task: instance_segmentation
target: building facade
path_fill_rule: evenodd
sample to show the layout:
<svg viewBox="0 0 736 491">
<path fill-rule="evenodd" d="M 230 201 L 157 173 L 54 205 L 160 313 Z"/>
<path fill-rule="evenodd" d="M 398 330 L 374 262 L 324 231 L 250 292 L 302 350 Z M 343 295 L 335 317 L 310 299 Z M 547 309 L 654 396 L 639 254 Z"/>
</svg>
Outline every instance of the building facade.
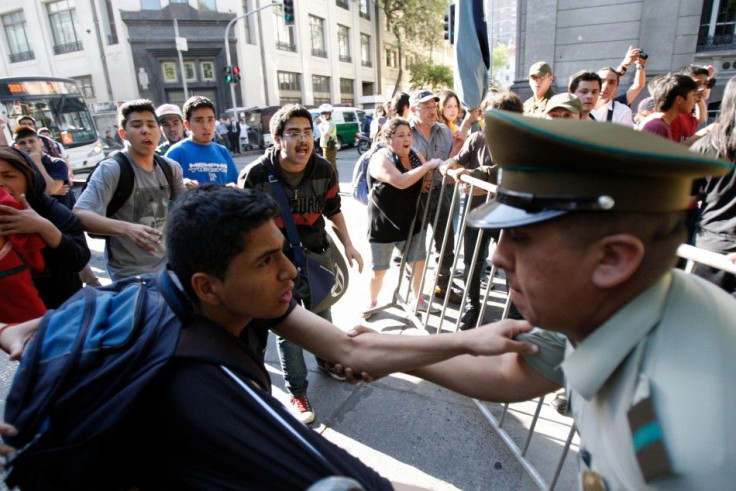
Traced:
<svg viewBox="0 0 736 491">
<path fill-rule="evenodd" d="M 736 10 L 733 2 L 725 0 L 636 0 L 623 3 L 615 0 L 593 0 L 584 4 L 571 0 L 538 0 L 534 1 L 517 1 L 517 59 L 513 89 L 523 96 L 528 96 L 527 70 L 535 61 L 546 60 L 553 66 L 557 90 L 565 90 L 569 76 L 579 70 L 615 66 L 621 62 L 629 46 L 637 46 L 648 54 L 647 73 L 648 79 L 668 72 L 677 71 L 693 63 L 700 65 L 714 65 L 717 82 L 709 100 L 712 107 L 718 106 L 725 84 L 731 76 L 736 75 L 736 40 L 733 33 L 736 22 Z M 620 86 L 623 91 L 632 81 L 633 73 L 629 73 L 622 78 Z M 641 97 L 648 95 L 645 90 Z"/>
<path fill-rule="evenodd" d="M 0 5 L 0 21 L 4 30 L 0 37 L 0 76 L 22 76 L 41 75 L 73 78 L 83 91 L 102 132 L 114 125 L 116 109 L 121 102 L 141 97 L 149 98 L 157 105 L 166 102 L 182 104 L 187 95 L 199 94 L 211 98 L 222 111 L 228 107 L 268 106 L 296 102 L 311 106 L 327 102 L 369 108 L 391 97 L 396 79 L 397 53 L 375 0 L 300 0 L 295 3 L 295 23 L 287 26 L 280 8 L 270 7 L 270 0 L 4 0 Z M 227 65 L 225 46 L 226 30 L 232 65 L 240 67 L 241 82 L 234 87 L 234 100 L 224 72 Z M 417 57 L 416 51 L 406 50 L 405 62 Z M 408 85 L 409 75 L 405 69 L 404 88 Z"/>
</svg>

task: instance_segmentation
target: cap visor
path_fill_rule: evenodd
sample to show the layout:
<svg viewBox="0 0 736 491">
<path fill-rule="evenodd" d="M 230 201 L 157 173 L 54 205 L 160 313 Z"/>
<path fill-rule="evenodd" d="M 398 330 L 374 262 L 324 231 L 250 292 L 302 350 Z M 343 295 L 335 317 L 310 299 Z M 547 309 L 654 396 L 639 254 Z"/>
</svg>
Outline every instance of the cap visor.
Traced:
<svg viewBox="0 0 736 491">
<path fill-rule="evenodd" d="M 568 213 L 566 210 L 547 210 L 534 213 L 493 201 L 478 207 L 470 212 L 468 219 L 468 223 L 473 227 L 485 229 L 499 229 L 519 227 L 528 225 L 552 219 Z"/>
</svg>

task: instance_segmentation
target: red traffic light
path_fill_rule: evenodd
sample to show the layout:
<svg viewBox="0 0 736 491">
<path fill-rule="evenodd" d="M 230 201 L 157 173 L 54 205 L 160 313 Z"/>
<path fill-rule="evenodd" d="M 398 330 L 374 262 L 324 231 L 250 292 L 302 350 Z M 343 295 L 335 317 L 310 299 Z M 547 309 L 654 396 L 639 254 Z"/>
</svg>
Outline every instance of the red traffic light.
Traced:
<svg viewBox="0 0 736 491">
<path fill-rule="evenodd" d="M 232 69 L 232 74 L 236 76 L 240 75 L 240 70 L 239 66 L 233 66 Z"/>
</svg>

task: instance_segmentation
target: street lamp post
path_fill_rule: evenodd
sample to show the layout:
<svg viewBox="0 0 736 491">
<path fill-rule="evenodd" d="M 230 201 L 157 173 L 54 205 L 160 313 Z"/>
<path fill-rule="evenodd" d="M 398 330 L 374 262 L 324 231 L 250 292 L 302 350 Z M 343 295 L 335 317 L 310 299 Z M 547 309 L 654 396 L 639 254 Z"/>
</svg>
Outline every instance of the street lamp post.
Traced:
<svg viewBox="0 0 736 491">
<path fill-rule="evenodd" d="M 224 47 L 226 55 L 226 62 L 228 67 L 232 66 L 231 56 L 228 42 L 229 34 L 231 28 L 235 22 L 240 19 L 256 13 L 267 8 L 278 6 L 282 6 L 282 2 L 274 2 L 236 17 L 232 19 L 229 22 L 226 28 L 224 38 Z M 230 88 L 232 107 L 235 108 L 236 104 L 235 90 L 234 83 L 230 83 Z"/>
</svg>

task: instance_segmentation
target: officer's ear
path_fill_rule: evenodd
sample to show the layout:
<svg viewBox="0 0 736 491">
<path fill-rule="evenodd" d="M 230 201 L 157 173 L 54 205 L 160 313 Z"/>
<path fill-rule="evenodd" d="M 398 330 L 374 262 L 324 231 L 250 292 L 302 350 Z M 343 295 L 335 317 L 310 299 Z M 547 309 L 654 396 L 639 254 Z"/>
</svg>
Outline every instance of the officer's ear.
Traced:
<svg viewBox="0 0 736 491">
<path fill-rule="evenodd" d="M 216 306 L 220 304 L 220 298 L 219 293 L 221 290 L 221 285 L 222 281 L 208 273 L 198 272 L 192 275 L 191 281 L 192 289 L 201 303 L 212 306 Z"/>
<path fill-rule="evenodd" d="M 614 288 L 624 283 L 633 277 L 644 259 L 645 248 L 640 239 L 633 235 L 624 233 L 605 236 L 597 241 L 591 246 L 597 259 L 591 278 L 594 284 L 600 288 Z"/>
</svg>

